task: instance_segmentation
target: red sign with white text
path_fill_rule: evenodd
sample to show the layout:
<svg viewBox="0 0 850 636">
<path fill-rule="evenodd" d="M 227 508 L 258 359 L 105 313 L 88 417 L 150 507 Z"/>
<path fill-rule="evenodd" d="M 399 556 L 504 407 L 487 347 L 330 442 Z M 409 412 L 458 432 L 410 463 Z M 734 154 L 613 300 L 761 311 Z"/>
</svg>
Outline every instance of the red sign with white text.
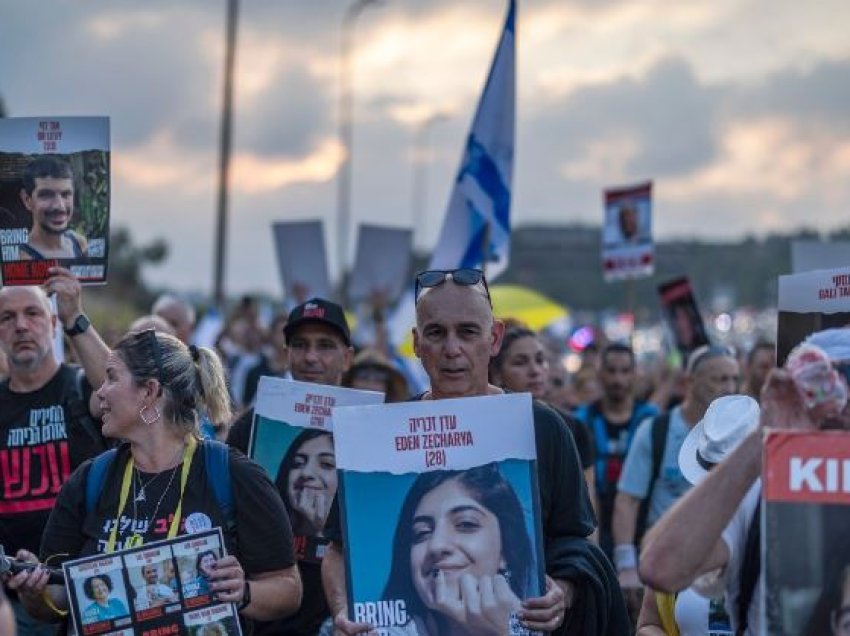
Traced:
<svg viewBox="0 0 850 636">
<path fill-rule="evenodd" d="M 765 446 L 764 479 L 765 496 L 768 501 L 815 503 L 850 504 L 850 432 L 840 431 L 775 431 L 768 434 Z"/>
</svg>

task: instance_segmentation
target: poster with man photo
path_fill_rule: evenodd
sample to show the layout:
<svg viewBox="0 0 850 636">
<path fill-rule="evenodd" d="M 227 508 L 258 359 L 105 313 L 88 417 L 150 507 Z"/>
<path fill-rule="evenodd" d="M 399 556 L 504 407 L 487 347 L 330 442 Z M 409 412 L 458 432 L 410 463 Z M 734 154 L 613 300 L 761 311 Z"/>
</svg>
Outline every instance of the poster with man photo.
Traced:
<svg viewBox="0 0 850 636">
<path fill-rule="evenodd" d="M 296 553 L 299 560 L 318 563 L 324 555 L 327 543 L 321 536 L 326 518 L 337 489 L 337 477 L 333 437 L 333 410 L 340 406 L 379 404 L 385 400 L 382 393 L 307 383 L 264 376 L 260 378 L 255 406 L 255 413 L 249 445 L 249 456 L 264 468 L 282 492 L 295 537 Z"/>
<path fill-rule="evenodd" d="M 603 274 L 606 282 L 646 277 L 652 275 L 654 268 L 654 248 L 652 234 L 652 181 L 633 185 L 608 189 L 604 193 L 604 220 L 602 234 L 602 258 Z"/>
<path fill-rule="evenodd" d="M 691 352 L 702 346 L 710 344 L 703 319 L 699 311 L 694 293 L 688 277 L 679 277 L 659 285 L 658 292 L 666 322 L 672 334 L 675 345 L 680 354 L 684 365 Z"/>
<path fill-rule="evenodd" d="M 517 633 L 519 625 L 517 614 L 524 599 L 543 594 L 544 582 L 540 508 L 536 476 L 536 453 L 530 394 L 516 394 L 447 400 L 410 402 L 375 406 L 339 408 L 335 413 L 335 434 L 340 482 L 340 508 L 346 555 L 349 619 L 374 625 L 378 634 L 414 634 L 479 633 L 480 626 L 472 622 L 478 608 L 483 608 L 481 618 L 501 633 Z"/>
<path fill-rule="evenodd" d="M 771 636 L 850 636 L 850 535 L 847 531 L 847 521 L 850 516 L 850 491 L 847 471 L 850 454 L 850 436 L 846 432 L 830 431 L 805 432 L 795 431 L 773 431 L 768 434 L 765 447 L 764 492 L 765 499 L 763 548 L 766 555 L 765 576 L 767 633 Z"/>
<path fill-rule="evenodd" d="M 105 117 L 28 117 L 0 119 L 0 269 L 4 285 L 38 285 L 47 278 L 49 268 L 58 265 L 69 268 L 85 285 L 106 283 L 107 272 L 110 205 L 110 160 L 109 119 Z"/>
<path fill-rule="evenodd" d="M 835 269 L 811 271 L 779 277 L 778 300 L 777 365 L 782 366 L 791 350 L 809 335 L 815 332 L 831 328 L 850 327 L 850 266 Z"/>
<path fill-rule="evenodd" d="M 137 620 L 147 620 L 165 615 L 166 607 L 179 602 L 179 583 L 170 546 L 165 545 L 127 554 L 125 558 L 130 586 L 130 594 L 134 613 Z"/>
<path fill-rule="evenodd" d="M 241 635 L 241 628 L 233 605 L 219 603 L 210 589 L 209 575 L 217 562 L 225 553 L 220 528 L 157 542 L 107 555 L 99 554 L 63 563 L 70 604 L 70 613 L 77 633 L 88 636 L 122 634 L 139 636 L 156 633 L 185 635 L 203 633 L 202 628 L 208 624 L 214 630 L 220 626 L 225 631 L 210 631 L 209 634 Z"/>
</svg>

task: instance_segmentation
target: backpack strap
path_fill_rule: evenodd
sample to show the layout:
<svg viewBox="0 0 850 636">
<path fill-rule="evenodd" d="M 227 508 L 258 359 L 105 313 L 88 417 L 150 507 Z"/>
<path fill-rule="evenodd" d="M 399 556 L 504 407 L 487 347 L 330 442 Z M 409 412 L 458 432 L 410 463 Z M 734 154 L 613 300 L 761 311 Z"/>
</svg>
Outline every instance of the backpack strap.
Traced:
<svg viewBox="0 0 850 636">
<path fill-rule="evenodd" d="M 108 471 L 114 460 L 117 453 L 117 449 L 113 448 L 95 457 L 92 461 L 86 480 L 85 505 L 86 513 L 89 514 L 93 512 L 102 493 Z"/>
<path fill-rule="evenodd" d="M 220 442 L 212 440 L 204 440 L 202 444 L 204 456 L 206 477 L 225 519 L 225 532 L 235 543 L 236 537 L 236 527 L 235 508 L 230 475 L 229 450 L 228 446 Z"/>
<path fill-rule="evenodd" d="M 760 575 L 761 563 L 761 497 L 759 497 L 747 534 L 740 575 L 740 584 L 737 611 L 737 624 L 736 635 L 741 636 L 746 632 L 748 625 L 748 614 L 753 598 L 757 581 Z"/>
<path fill-rule="evenodd" d="M 636 522 L 635 543 L 639 545 L 641 539 L 647 527 L 647 519 L 652 495 L 656 484 L 660 475 L 670 422 L 670 414 L 667 412 L 654 417 L 652 421 L 651 439 L 652 443 L 652 467 L 649 488 L 646 496 L 641 501 Z"/>
</svg>

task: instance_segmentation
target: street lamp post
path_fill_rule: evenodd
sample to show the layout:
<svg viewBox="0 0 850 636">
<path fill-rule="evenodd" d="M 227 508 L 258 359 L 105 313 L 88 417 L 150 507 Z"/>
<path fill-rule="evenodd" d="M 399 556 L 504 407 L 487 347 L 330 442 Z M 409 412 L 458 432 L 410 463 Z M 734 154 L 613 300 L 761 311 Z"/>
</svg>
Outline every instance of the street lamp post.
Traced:
<svg viewBox="0 0 850 636">
<path fill-rule="evenodd" d="M 347 265 L 349 228 L 351 216 L 351 193 L 353 138 L 353 98 L 351 82 L 351 55 L 354 25 L 357 18 L 367 6 L 381 2 L 383 0 L 355 0 L 348 8 L 343 18 L 340 57 L 339 136 L 343 146 L 344 153 L 338 177 L 337 224 L 337 244 L 340 278 L 341 299 L 345 301 L 345 277 Z"/>
<path fill-rule="evenodd" d="M 233 78 L 235 55 L 238 8 L 238 0 L 228 0 L 227 7 L 223 99 L 220 138 L 216 236 L 214 272 L 214 305 L 222 312 L 224 307 L 224 272 L 226 257 L 226 245 L 229 166 L 231 149 L 232 127 Z"/>
</svg>

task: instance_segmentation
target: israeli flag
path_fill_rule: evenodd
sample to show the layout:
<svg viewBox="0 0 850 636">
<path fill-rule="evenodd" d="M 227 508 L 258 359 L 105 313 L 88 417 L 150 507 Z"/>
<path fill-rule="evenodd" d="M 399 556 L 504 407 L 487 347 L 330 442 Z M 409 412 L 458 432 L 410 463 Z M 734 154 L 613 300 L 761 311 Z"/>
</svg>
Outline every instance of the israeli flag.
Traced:
<svg viewBox="0 0 850 636">
<path fill-rule="evenodd" d="M 515 111 L 515 0 L 510 0 L 506 21 L 473 122 L 450 198 L 446 217 L 428 269 L 452 269 L 464 267 L 475 267 L 485 270 L 488 280 L 493 280 L 507 267 L 510 247 L 510 210 L 514 147 Z M 404 341 L 416 319 L 412 283 L 407 294 L 403 295 L 387 325 L 389 340 L 395 347 Z"/>
<path fill-rule="evenodd" d="M 506 21 L 465 146 L 461 163 L 450 198 L 447 213 L 430 265 L 430 269 L 451 269 L 461 267 L 475 267 L 484 269 L 489 280 L 495 279 L 508 265 L 510 245 L 510 211 L 514 148 L 515 118 L 515 0 L 510 0 Z"/>
</svg>

